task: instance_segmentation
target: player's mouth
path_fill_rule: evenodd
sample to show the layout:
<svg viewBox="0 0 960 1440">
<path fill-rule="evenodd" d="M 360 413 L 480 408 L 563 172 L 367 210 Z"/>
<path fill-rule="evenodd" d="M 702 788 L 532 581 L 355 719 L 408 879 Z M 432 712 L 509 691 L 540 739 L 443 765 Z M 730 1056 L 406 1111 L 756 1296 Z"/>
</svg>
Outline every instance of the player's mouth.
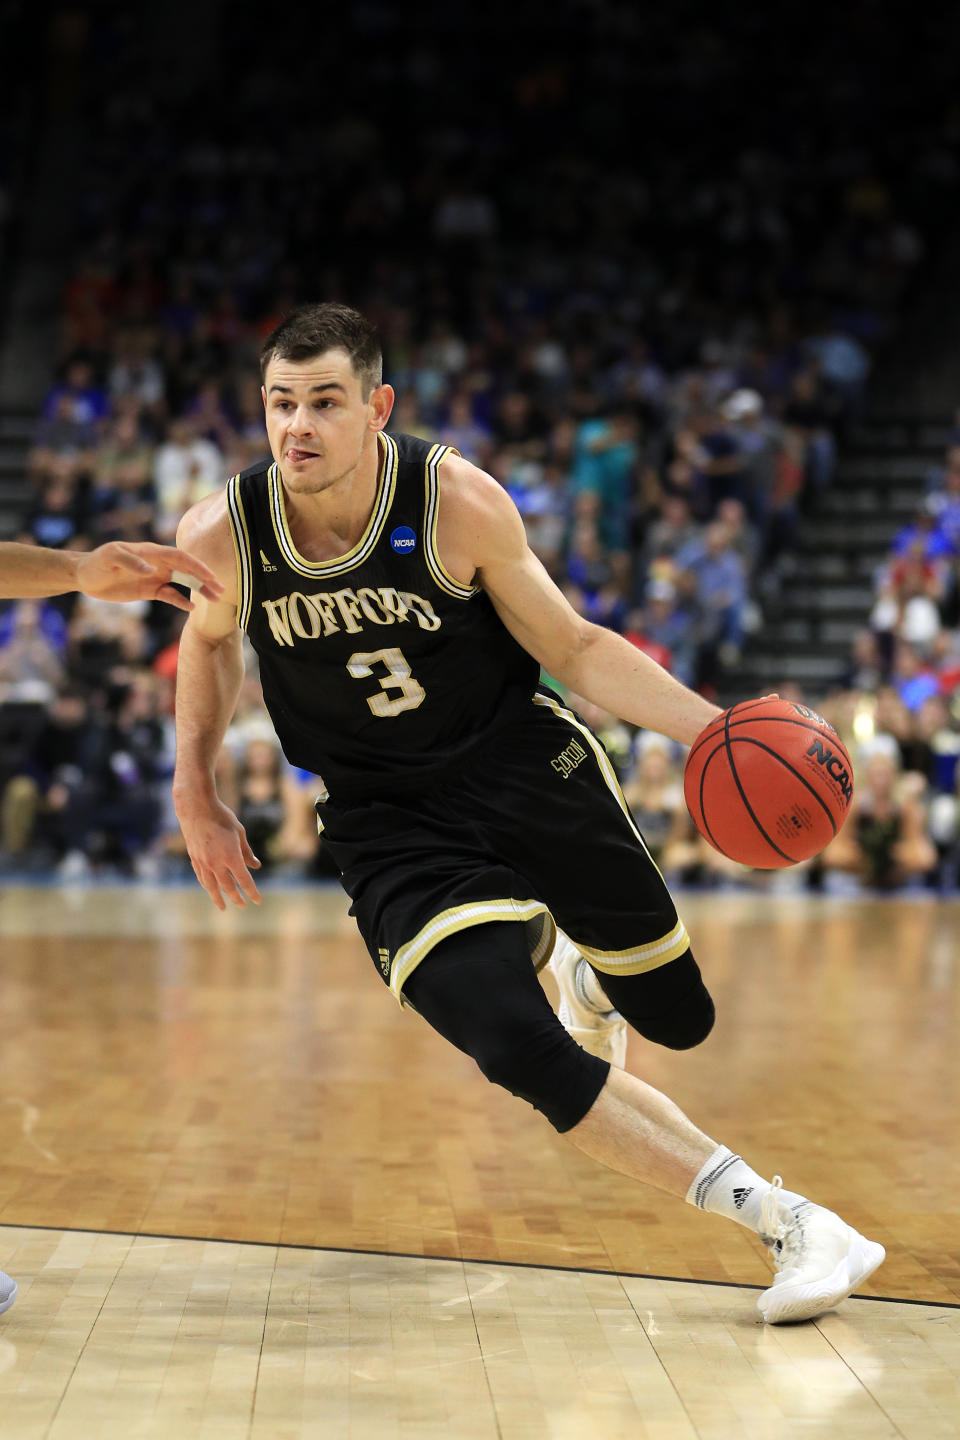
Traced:
<svg viewBox="0 0 960 1440">
<path fill-rule="evenodd" d="M 319 457 L 317 453 L 299 448 L 289 448 L 286 452 L 286 458 L 294 464 L 302 464 Z"/>
</svg>

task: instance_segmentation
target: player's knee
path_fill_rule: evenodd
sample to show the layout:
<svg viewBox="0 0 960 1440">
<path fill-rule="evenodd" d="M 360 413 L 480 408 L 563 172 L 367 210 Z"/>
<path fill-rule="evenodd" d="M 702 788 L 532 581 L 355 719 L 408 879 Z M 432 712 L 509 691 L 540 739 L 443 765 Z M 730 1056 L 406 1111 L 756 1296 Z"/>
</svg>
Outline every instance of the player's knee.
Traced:
<svg viewBox="0 0 960 1440">
<path fill-rule="evenodd" d="M 606 1080 L 610 1065 L 584 1051 L 558 1023 L 521 1035 L 509 1026 L 487 1035 L 474 1048 L 474 1059 L 487 1080 L 532 1105 L 561 1133 L 573 1128 L 588 1112 Z"/>
<path fill-rule="evenodd" d="M 693 1048 L 702 1043 L 711 1032 L 715 1021 L 715 1005 L 701 979 L 699 986 L 668 1010 L 656 1016 L 647 1017 L 636 1027 L 647 1039 L 671 1049 L 682 1050 Z"/>
<path fill-rule="evenodd" d="M 711 1032 L 715 1019 L 714 1003 L 703 981 L 699 968 L 689 948 L 683 955 L 659 968 L 640 976 L 626 977 L 603 976 L 602 983 L 612 1002 L 632 1027 L 647 1039 L 668 1048 L 680 1050 L 693 1048 L 703 1042 Z"/>
</svg>

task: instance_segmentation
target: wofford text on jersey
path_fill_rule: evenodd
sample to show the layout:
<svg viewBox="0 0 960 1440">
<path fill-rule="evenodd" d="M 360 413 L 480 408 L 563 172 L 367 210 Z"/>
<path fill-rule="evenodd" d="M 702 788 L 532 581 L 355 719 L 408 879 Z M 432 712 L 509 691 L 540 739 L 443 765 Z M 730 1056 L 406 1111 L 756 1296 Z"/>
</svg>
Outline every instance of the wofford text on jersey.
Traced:
<svg viewBox="0 0 960 1440">
<path fill-rule="evenodd" d="M 441 621 L 429 601 L 417 595 L 390 587 L 362 587 L 358 590 L 348 589 L 308 594 L 296 591 L 276 599 L 262 602 L 273 638 L 282 646 L 294 646 L 295 639 L 314 640 L 342 631 L 349 634 L 360 634 L 368 622 L 379 627 L 401 623 L 414 623 L 423 630 L 434 631 L 440 628 Z"/>
</svg>

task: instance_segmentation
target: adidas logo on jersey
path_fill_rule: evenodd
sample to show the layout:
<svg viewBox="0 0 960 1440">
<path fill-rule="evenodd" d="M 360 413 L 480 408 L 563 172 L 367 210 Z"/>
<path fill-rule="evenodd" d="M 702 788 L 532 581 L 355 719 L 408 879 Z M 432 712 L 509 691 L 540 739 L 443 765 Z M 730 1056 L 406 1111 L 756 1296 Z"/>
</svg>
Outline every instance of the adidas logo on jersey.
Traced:
<svg viewBox="0 0 960 1440">
<path fill-rule="evenodd" d="M 733 1197 L 735 1208 L 741 1209 L 749 1196 L 753 1191 L 753 1187 L 741 1188 L 735 1187 L 733 1191 Z"/>
<path fill-rule="evenodd" d="M 260 556 L 263 572 L 277 572 L 278 568 L 277 566 L 270 562 L 263 549 L 260 549 Z"/>
</svg>

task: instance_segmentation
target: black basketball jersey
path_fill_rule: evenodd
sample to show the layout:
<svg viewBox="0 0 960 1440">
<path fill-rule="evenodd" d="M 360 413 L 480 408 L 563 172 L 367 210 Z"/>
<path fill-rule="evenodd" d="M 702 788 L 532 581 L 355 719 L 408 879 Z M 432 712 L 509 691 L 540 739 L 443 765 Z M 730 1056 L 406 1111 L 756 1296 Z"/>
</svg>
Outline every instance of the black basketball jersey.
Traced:
<svg viewBox="0 0 960 1440">
<path fill-rule="evenodd" d="M 326 562 L 309 562 L 297 552 L 287 521 L 277 464 L 262 462 L 228 481 L 228 511 L 236 545 L 238 568 L 238 620 L 258 654 L 264 699 L 289 762 L 320 775 L 334 799 L 386 792 L 431 778 L 454 766 L 481 742 L 528 707 L 540 677 L 537 662 L 512 638 L 481 588 L 462 586 L 445 571 L 437 551 L 438 469 L 450 449 L 409 436 L 379 434 L 380 466 L 375 503 L 366 531 L 351 552 Z"/>
</svg>

